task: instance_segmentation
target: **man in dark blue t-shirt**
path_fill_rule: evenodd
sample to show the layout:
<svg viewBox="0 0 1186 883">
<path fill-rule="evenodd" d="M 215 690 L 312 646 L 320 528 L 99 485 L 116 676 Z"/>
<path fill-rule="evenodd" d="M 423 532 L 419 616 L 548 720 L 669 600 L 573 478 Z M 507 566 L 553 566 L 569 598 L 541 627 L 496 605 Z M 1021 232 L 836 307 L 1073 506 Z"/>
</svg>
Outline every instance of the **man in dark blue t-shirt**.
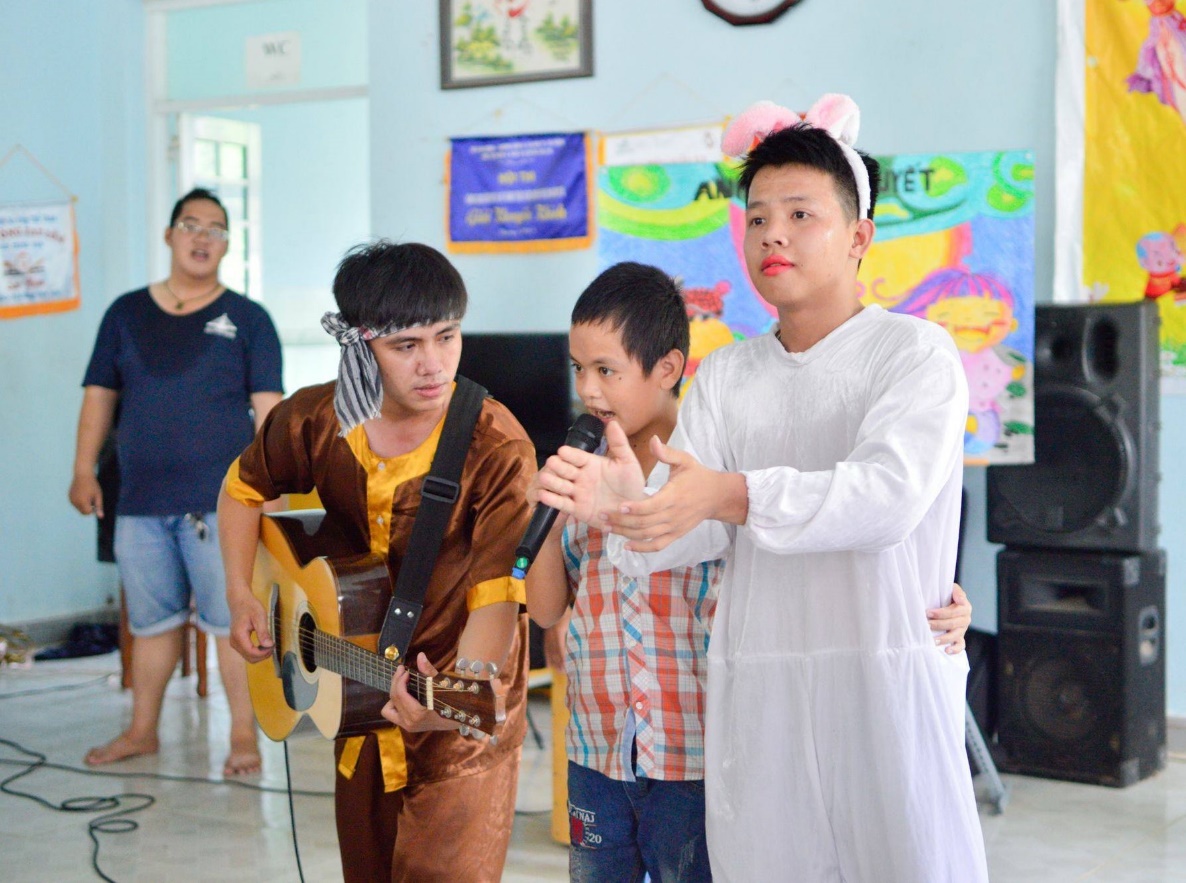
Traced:
<svg viewBox="0 0 1186 883">
<path fill-rule="evenodd" d="M 201 629 L 215 635 L 220 669 L 231 713 L 231 748 L 223 769 L 226 776 L 259 771 L 260 760 L 243 659 L 231 650 L 228 639 L 230 621 L 217 534 L 216 503 L 223 476 L 273 406 L 282 398 L 280 343 L 266 310 L 218 282 L 218 267 L 227 250 L 229 218 L 215 194 L 198 188 L 177 201 L 164 239 L 173 254 L 168 278 L 117 298 L 104 315 L 85 377 L 70 502 L 82 513 L 103 516 L 104 500 L 94 472 L 98 454 L 119 405 L 117 445 L 121 482 L 116 514 L 115 554 L 134 638 L 132 669 L 133 712 L 130 726 L 113 740 L 88 752 L 86 763 L 98 765 L 158 751 L 157 728 L 165 687 L 178 661 L 192 600 Z"/>
</svg>

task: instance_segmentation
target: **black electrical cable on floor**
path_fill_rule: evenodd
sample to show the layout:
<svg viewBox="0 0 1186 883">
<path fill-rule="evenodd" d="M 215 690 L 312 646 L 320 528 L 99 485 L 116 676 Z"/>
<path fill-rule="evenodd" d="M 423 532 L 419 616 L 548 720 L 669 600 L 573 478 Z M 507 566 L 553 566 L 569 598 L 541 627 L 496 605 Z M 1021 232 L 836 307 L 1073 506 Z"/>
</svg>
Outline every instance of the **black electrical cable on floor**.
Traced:
<svg viewBox="0 0 1186 883">
<path fill-rule="evenodd" d="M 115 809 L 88 822 L 88 834 L 93 843 L 92 868 L 101 879 L 110 883 L 117 883 L 102 871 L 98 863 L 100 844 L 98 834 L 130 833 L 138 829 L 139 824 L 126 816 L 147 808 L 157 801 L 152 795 L 132 792 L 112 797 L 81 797 L 68 799 L 59 804 L 51 803 L 38 795 L 9 788 L 11 783 L 38 770 L 56 770 L 92 776 L 120 778 L 146 778 L 164 781 L 236 786 L 264 793 L 287 794 L 288 798 L 294 850 L 299 878 L 304 883 L 303 870 L 297 843 L 294 796 L 333 797 L 333 792 L 293 790 L 287 742 L 284 743 L 286 789 L 270 788 L 253 783 L 230 779 L 223 780 L 156 773 L 126 772 L 89 769 L 49 762 L 44 754 L 31 750 L 11 740 L 0 737 L 0 745 L 8 746 L 31 760 L 0 759 L 0 765 L 21 766 L 22 770 L 0 782 L 0 792 L 32 800 L 49 809 L 61 812 L 97 812 Z M 134 805 L 125 805 L 128 800 L 136 800 Z"/>
<path fill-rule="evenodd" d="M 301 883 L 305 883 L 299 851 L 295 818 L 295 814 L 288 746 L 287 739 L 283 743 L 287 789 L 294 854 L 297 866 L 298 874 Z"/>
<path fill-rule="evenodd" d="M 269 787 L 236 779 L 224 779 L 145 772 L 124 772 L 107 769 L 92 769 L 50 762 L 46 762 L 38 765 L 42 769 L 67 772 L 96 777 L 106 777 L 130 779 L 150 779 L 169 782 L 190 783 L 237 787 L 268 794 L 287 794 L 287 789 Z M 318 797 L 334 797 L 334 792 L 296 789 L 291 789 L 294 796 Z M 0 758 L 0 765 L 27 766 L 29 762 Z M 8 743 L 6 739 L 0 738 L 0 743 Z"/>
<path fill-rule="evenodd" d="M 35 794 L 16 790 L 10 787 L 11 783 L 47 766 L 47 757 L 43 754 L 27 749 L 11 740 L 0 738 L 0 743 L 32 759 L 24 764 L 24 769 L 0 781 L 0 792 L 29 799 L 49 809 L 60 812 L 99 812 L 105 810 L 114 810 L 89 821 L 87 827 L 88 833 L 93 845 L 91 859 L 93 869 L 100 878 L 108 883 L 117 883 L 114 879 L 106 875 L 99 866 L 100 834 L 130 833 L 139 827 L 138 823 L 126 816 L 145 809 L 154 804 L 156 799 L 150 795 L 132 792 L 116 796 L 102 797 L 89 796 L 67 799 L 59 804 L 55 804 Z"/>
</svg>

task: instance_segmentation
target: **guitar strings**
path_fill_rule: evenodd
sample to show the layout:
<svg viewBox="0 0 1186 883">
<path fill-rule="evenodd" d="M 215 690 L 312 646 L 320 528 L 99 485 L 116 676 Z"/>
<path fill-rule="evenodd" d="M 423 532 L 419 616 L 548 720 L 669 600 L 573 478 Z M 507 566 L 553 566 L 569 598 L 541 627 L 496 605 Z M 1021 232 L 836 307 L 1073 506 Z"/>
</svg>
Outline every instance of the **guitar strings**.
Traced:
<svg viewBox="0 0 1186 883">
<path fill-rule="evenodd" d="M 387 683 L 393 678 L 398 664 L 320 629 L 297 628 L 303 657 L 306 651 L 312 650 L 315 659 L 318 651 L 323 651 L 332 657 L 343 662 L 342 668 L 351 670 L 338 673 L 378 689 L 375 682 Z M 409 685 L 423 705 L 427 695 L 430 680 L 437 712 L 448 711 L 453 718 L 464 722 L 472 719 L 479 720 L 481 716 L 472 714 L 445 702 L 435 702 L 436 695 L 440 693 L 462 694 L 471 692 L 468 687 L 443 684 L 409 668 Z M 368 681 L 365 675 L 371 675 L 372 679 Z M 448 674 L 439 676 L 449 679 Z"/>
<path fill-rule="evenodd" d="M 380 657 L 372 652 L 325 632 L 319 630 L 315 632 L 301 631 L 302 649 L 324 650 L 331 651 L 345 650 L 345 655 L 351 657 L 348 661 L 367 669 L 366 673 L 379 676 L 386 682 L 394 677 L 396 667 L 400 664 Z M 418 688 L 423 688 L 434 676 L 428 676 L 409 668 L 410 683 Z M 445 686 L 434 681 L 434 691 L 456 692 L 463 693 L 470 692 L 468 686 Z M 447 673 L 435 675 L 465 684 L 462 680 Z M 470 679 L 471 683 L 478 679 Z M 311 637 L 314 643 L 309 643 Z M 338 657 L 344 655 L 339 652 Z"/>
</svg>

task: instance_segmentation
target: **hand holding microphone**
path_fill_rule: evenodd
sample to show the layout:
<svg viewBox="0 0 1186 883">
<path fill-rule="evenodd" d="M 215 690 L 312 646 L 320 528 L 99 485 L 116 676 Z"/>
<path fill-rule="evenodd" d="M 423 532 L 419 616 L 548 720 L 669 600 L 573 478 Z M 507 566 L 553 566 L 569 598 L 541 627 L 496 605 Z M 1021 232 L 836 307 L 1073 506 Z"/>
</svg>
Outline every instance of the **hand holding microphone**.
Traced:
<svg viewBox="0 0 1186 883">
<path fill-rule="evenodd" d="M 541 504 L 536 506 L 529 524 L 520 543 L 515 552 L 516 558 L 511 576 L 522 579 L 538 554 L 558 515 L 558 509 Z M 582 414 L 568 430 L 564 444 L 571 447 L 590 453 L 596 450 L 602 440 L 603 426 L 599 419 L 589 414 Z"/>
</svg>

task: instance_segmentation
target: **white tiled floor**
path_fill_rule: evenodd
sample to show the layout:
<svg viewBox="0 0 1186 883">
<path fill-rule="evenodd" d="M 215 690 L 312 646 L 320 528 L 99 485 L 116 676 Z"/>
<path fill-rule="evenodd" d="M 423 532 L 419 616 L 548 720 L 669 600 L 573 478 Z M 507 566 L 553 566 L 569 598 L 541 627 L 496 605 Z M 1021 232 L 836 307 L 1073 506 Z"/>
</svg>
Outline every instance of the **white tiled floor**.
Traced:
<svg viewBox="0 0 1186 883">
<path fill-rule="evenodd" d="M 193 679 L 173 679 L 165 703 L 160 754 L 106 768 L 117 775 L 89 775 L 80 771 L 84 749 L 112 737 L 126 718 L 131 698 L 118 687 L 118 657 L 112 656 L 37 664 L 29 669 L 0 668 L 0 738 L 48 755 L 48 761 L 73 770 L 41 769 L 8 784 L 6 788 L 34 793 L 53 803 L 79 797 L 121 795 L 134 806 L 133 792 L 153 795 L 156 804 L 131 816 L 140 826 L 130 833 L 98 833 L 100 867 L 117 881 L 297 881 L 291 838 L 282 745 L 265 742 L 264 773 L 245 786 L 220 782 L 227 729 L 226 703 L 215 684 L 208 699 L 196 698 Z M 1186 881 L 1186 757 L 1174 754 L 1166 772 L 1123 791 L 1016 776 L 1004 776 L 1012 794 L 1003 816 L 981 808 L 992 878 L 996 881 Z M 82 881 L 95 879 L 87 827 L 106 811 L 56 812 L 23 798 L 0 793 L 0 881 Z M 332 745 L 310 730 L 288 740 L 294 788 L 309 793 L 294 797 L 298 839 L 306 881 L 340 881 L 332 802 Z M 539 751 L 529 736 L 524 752 L 517 815 L 505 881 L 566 881 L 566 851 L 550 838 L 551 777 L 550 745 Z M 21 771 L 19 752 L 0 743 L 0 782 Z M 550 744 L 548 703 L 533 701 L 533 717 Z M 168 781 L 137 774 L 189 777 L 200 781 Z"/>
</svg>

